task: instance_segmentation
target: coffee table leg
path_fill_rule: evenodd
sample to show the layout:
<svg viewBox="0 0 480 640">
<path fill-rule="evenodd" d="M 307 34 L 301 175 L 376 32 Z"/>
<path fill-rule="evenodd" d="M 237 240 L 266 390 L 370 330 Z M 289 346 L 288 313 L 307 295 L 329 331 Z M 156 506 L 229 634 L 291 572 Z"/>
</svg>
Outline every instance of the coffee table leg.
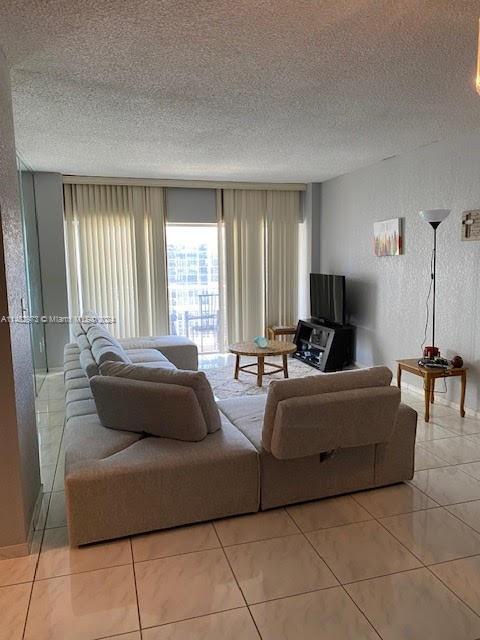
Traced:
<svg viewBox="0 0 480 640">
<path fill-rule="evenodd" d="M 257 386 L 262 388 L 262 384 L 264 372 L 264 356 L 258 356 L 257 373 Z"/>
<path fill-rule="evenodd" d="M 431 383 L 430 400 L 431 404 L 434 404 L 434 400 L 435 384 L 435 378 L 433 378 L 431 379 Z"/>
<path fill-rule="evenodd" d="M 401 383 L 402 371 L 401 366 L 402 365 L 398 364 L 397 369 L 397 387 L 400 388 L 401 388 Z"/>
<path fill-rule="evenodd" d="M 465 411 L 464 407 L 466 390 L 466 372 L 464 371 L 461 376 L 461 396 L 460 409 L 460 413 L 461 417 L 465 417 Z"/>
<path fill-rule="evenodd" d="M 239 375 L 240 359 L 240 355 L 237 354 L 236 357 L 235 369 L 234 374 L 234 379 L 238 381 Z"/>
<path fill-rule="evenodd" d="M 425 411 L 424 418 L 425 422 L 429 422 L 430 412 L 430 396 L 431 392 L 430 387 L 430 378 L 428 374 L 426 374 L 424 380 L 425 407 Z"/>
<path fill-rule="evenodd" d="M 288 378 L 289 377 L 288 370 L 288 358 L 287 354 L 284 354 L 283 357 L 283 364 L 284 374 L 284 378 Z"/>
</svg>

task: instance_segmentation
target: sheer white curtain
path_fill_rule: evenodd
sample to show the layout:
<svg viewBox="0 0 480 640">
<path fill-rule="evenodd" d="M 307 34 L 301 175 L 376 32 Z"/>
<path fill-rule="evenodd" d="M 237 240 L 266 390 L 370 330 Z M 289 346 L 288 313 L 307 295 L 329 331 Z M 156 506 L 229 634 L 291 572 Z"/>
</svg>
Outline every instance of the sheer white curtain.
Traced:
<svg viewBox="0 0 480 640">
<path fill-rule="evenodd" d="M 287 324 L 296 323 L 298 319 L 298 235 L 300 196 L 297 191 L 233 190 L 224 190 L 222 211 L 225 240 L 225 288 L 228 342 L 249 340 L 258 335 L 264 335 L 266 326 L 273 324 Z"/>
<path fill-rule="evenodd" d="M 86 184 L 68 184 L 64 186 L 66 228 L 69 274 L 69 303 L 71 315 L 78 315 L 84 311 L 92 309 L 103 315 L 113 316 L 117 323 L 111 327 L 113 333 L 119 337 L 168 333 L 168 316 L 165 235 L 164 189 L 157 187 L 147 187 Z"/>
</svg>

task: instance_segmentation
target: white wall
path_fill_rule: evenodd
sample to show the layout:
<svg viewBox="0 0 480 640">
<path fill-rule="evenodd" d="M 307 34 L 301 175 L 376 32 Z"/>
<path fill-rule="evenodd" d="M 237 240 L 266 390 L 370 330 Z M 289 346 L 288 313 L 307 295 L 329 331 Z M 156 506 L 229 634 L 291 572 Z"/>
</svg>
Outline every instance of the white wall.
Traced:
<svg viewBox="0 0 480 640">
<path fill-rule="evenodd" d="M 40 476 L 35 411 L 32 358 L 28 324 L 1 322 L 0 327 L 0 430 L 1 434 L 0 455 L 0 553 L 27 553 L 30 528 L 35 505 L 40 495 Z M 14 131 L 8 65 L 0 48 L 0 316 L 21 316 L 22 299 L 27 300 L 27 289 L 21 211 L 16 166 Z"/>
<path fill-rule="evenodd" d="M 45 316 L 57 316 L 64 317 L 68 316 L 67 278 L 66 269 L 63 215 L 63 183 L 61 174 L 37 172 L 34 176 L 35 195 L 38 229 L 44 310 Z M 63 352 L 64 346 L 69 340 L 69 325 L 50 322 L 45 327 L 45 334 L 47 354 L 48 369 L 63 367 Z"/>
<path fill-rule="evenodd" d="M 385 363 L 394 368 L 396 359 L 419 356 L 424 331 L 426 298 L 429 286 L 430 260 L 433 239 L 431 227 L 419 218 L 418 211 L 427 208 L 451 208 L 453 213 L 438 229 L 437 344 L 445 356 L 460 354 L 470 367 L 466 404 L 471 409 L 480 412 L 480 242 L 461 242 L 461 215 L 464 210 L 480 208 L 480 132 L 467 137 L 430 145 L 413 152 L 326 182 L 322 184 L 320 221 L 315 252 L 319 258 L 321 271 L 347 275 L 347 301 L 350 321 L 357 327 L 356 360 L 365 365 Z M 373 252 L 373 222 L 394 217 L 404 217 L 404 256 L 377 258 Z M 447 400 L 459 402 L 459 381 L 448 381 Z M 418 379 L 405 375 L 405 381 L 419 384 Z"/>
</svg>

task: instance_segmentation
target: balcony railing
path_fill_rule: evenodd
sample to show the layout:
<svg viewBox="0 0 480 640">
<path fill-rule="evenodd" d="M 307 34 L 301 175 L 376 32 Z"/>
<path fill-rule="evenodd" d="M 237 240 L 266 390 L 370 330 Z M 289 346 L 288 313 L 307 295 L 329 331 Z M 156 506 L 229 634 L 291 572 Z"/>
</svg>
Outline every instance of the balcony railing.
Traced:
<svg viewBox="0 0 480 640">
<path fill-rule="evenodd" d="M 183 335 L 192 339 L 198 345 L 200 353 L 214 353 L 219 351 L 219 329 L 220 325 L 219 316 L 219 294 L 199 294 L 197 303 L 192 311 L 187 310 L 179 313 L 173 308 L 170 315 L 170 322 L 171 330 L 174 335 Z"/>
</svg>

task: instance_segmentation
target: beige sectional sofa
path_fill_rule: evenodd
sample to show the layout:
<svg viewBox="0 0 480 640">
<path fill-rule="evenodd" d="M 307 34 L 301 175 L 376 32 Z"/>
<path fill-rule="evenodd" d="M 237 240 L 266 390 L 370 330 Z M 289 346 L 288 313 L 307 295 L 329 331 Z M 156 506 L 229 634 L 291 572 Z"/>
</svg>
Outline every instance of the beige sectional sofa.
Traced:
<svg viewBox="0 0 480 640">
<path fill-rule="evenodd" d="M 65 489 L 69 535 L 72 546 L 154 530 L 229 516 L 409 480 L 413 475 L 416 411 L 400 403 L 400 391 L 390 385 L 392 373 L 385 367 L 313 376 L 307 379 L 272 382 L 267 395 L 242 397 L 215 402 L 204 374 L 186 373 L 197 370 L 197 348 L 188 340 L 176 337 L 146 338 L 118 341 L 94 323 L 85 322 L 75 325 L 76 342 L 65 347 L 66 421 Z M 150 435 L 157 429 L 170 437 Z"/>
</svg>

